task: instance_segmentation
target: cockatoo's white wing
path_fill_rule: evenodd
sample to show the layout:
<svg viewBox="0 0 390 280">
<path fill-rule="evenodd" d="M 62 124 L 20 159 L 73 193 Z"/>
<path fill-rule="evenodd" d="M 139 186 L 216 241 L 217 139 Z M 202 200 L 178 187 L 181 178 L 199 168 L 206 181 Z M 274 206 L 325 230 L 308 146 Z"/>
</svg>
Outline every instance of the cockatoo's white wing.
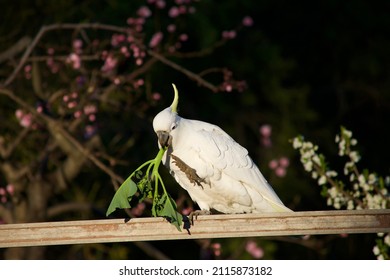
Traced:
<svg viewBox="0 0 390 280">
<path fill-rule="evenodd" d="M 212 188 L 227 199 L 228 204 L 230 200 L 234 203 L 242 204 L 244 211 L 259 212 L 292 211 L 284 206 L 272 188 L 265 179 L 257 167 L 249 156 L 248 151 L 239 144 L 219 127 L 211 124 L 199 121 L 182 119 L 181 126 L 186 127 L 183 130 L 191 140 L 191 145 L 186 145 L 187 155 L 191 155 L 191 158 L 187 158 L 179 149 L 173 153 L 179 152 L 178 156 L 182 155 L 184 161 L 188 160 L 187 163 L 196 170 L 198 175 Z"/>
</svg>

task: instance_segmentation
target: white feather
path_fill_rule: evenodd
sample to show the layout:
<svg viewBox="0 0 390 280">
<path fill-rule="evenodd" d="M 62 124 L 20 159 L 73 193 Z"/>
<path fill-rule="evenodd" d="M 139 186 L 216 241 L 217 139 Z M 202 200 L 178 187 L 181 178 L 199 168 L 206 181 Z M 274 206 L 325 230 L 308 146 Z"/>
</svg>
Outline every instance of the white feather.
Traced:
<svg viewBox="0 0 390 280">
<path fill-rule="evenodd" d="M 282 212 L 291 211 L 281 201 L 249 156 L 247 150 L 239 144 L 219 127 L 205 122 L 190 120 L 182 118 L 168 108 L 158 114 L 153 121 L 154 131 L 166 131 L 172 138 L 171 145 L 163 159 L 163 163 L 169 170 L 181 187 L 187 190 L 191 198 L 196 201 L 202 210 L 214 209 L 223 213 L 248 213 L 271 212 Z M 175 155 L 190 167 L 196 170 L 196 174 L 203 180 L 200 186 L 190 181 L 188 177 L 175 163 L 171 155 Z"/>
</svg>

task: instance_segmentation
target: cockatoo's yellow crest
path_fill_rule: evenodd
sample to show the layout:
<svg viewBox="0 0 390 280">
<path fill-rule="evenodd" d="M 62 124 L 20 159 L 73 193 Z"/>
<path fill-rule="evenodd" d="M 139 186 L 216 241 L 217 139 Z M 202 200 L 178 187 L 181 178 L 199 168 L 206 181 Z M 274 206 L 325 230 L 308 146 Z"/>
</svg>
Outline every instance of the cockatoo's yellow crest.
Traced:
<svg viewBox="0 0 390 280">
<path fill-rule="evenodd" d="M 179 98 L 178 91 L 175 85 L 175 84 L 172 83 L 172 85 L 174 89 L 174 99 L 170 107 L 171 107 L 171 109 L 173 113 L 177 113 L 177 109 Z"/>
</svg>

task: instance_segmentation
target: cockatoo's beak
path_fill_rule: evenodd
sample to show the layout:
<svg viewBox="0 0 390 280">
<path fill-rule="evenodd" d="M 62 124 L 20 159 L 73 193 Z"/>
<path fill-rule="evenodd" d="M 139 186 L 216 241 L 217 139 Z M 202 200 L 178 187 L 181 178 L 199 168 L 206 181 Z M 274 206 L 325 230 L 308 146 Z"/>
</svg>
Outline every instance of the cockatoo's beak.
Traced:
<svg viewBox="0 0 390 280">
<path fill-rule="evenodd" d="M 158 140 L 161 146 L 163 147 L 167 147 L 171 145 L 171 137 L 168 132 L 164 131 L 158 131 L 156 132 L 158 139 Z"/>
</svg>

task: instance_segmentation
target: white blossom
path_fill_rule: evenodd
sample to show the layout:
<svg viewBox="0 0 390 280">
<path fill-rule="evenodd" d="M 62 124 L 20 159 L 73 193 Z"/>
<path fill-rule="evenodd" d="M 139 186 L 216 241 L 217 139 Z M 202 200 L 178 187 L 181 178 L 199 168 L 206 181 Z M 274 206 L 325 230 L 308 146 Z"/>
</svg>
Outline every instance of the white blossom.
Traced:
<svg viewBox="0 0 390 280">
<path fill-rule="evenodd" d="M 343 134 L 345 136 L 348 138 L 351 138 L 352 136 L 352 132 L 348 130 L 344 129 Z"/>
<path fill-rule="evenodd" d="M 312 158 L 312 161 L 318 165 L 320 166 L 321 165 L 321 161 L 318 155 L 314 155 Z"/>
<path fill-rule="evenodd" d="M 378 256 L 380 254 L 380 250 L 378 246 L 374 246 L 373 249 L 373 251 L 374 255 Z"/>
<path fill-rule="evenodd" d="M 326 175 L 329 177 L 336 177 L 337 176 L 337 172 L 333 170 L 330 170 L 326 172 Z"/>
<path fill-rule="evenodd" d="M 347 206 L 347 210 L 353 210 L 354 208 L 354 204 L 353 200 L 349 200 Z"/>
<path fill-rule="evenodd" d="M 338 193 L 338 192 L 337 188 L 333 186 L 334 187 L 332 187 L 328 189 L 328 194 L 331 195 L 329 196 L 333 198 L 337 197 Z"/>
<path fill-rule="evenodd" d="M 359 152 L 353 151 L 349 153 L 349 156 L 353 163 L 354 161 L 355 163 L 359 161 L 360 159 L 360 157 L 358 153 Z"/>
<path fill-rule="evenodd" d="M 339 143 L 339 156 L 341 156 L 345 155 L 346 143 L 344 139 L 342 139 Z"/>
<path fill-rule="evenodd" d="M 335 141 L 337 144 L 340 140 L 340 136 L 337 134 L 335 137 Z"/>
<path fill-rule="evenodd" d="M 368 185 L 370 184 L 364 183 L 365 184 L 361 185 L 362 189 L 367 192 L 371 190 L 372 188 L 372 186 Z"/>
<path fill-rule="evenodd" d="M 357 140 L 353 138 L 352 140 L 351 138 L 350 145 L 355 146 L 357 144 Z"/>
<path fill-rule="evenodd" d="M 307 172 L 311 172 L 313 168 L 313 164 L 312 161 L 308 161 L 304 163 L 304 168 Z"/>
<path fill-rule="evenodd" d="M 370 174 L 368 177 L 368 184 L 372 185 L 376 183 L 377 179 L 376 175 L 374 174 Z"/>
<path fill-rule="evenodd" d="M 366 183 L 366 179 L 365 179 L 364 175 L 360 174 L 358 177 L 359 184 L 362 185 Z"/>
<path fill-rule="evenodd" d="M 384 239 L 384 243 L 389 246 L 390 246 L 390 234 L 387 234 L 385 238 Z"/>
<path fill-rule="evenodd" d="M 305 142 L 302 144 L 302 148 L 305 149 L 311 149 L 315 146 L 310 142 Z"/>
<path fill-rule="evenodd" d="M 293 144 L 292 144 L 294 149 L 297 149 L 302 147 L 302 142 L 300 138 L 299 137 L 295 137 L 293 140 Z"/>
<path fill-rule="evenodd" d="M 344 167 L 344 174 L 347 175 L 348 175 L 348 174 L 354 165 L 354 163 L 352 162 L 347 162 Z"/>
<path fill-rule="evenodd" d="M 318 181 L 319 186 L 320 185 L 322 185 L 326 184 L 327 181 L 326 176 L 325 177 L 324 175 L 320 177 Z"/>
</svg>

